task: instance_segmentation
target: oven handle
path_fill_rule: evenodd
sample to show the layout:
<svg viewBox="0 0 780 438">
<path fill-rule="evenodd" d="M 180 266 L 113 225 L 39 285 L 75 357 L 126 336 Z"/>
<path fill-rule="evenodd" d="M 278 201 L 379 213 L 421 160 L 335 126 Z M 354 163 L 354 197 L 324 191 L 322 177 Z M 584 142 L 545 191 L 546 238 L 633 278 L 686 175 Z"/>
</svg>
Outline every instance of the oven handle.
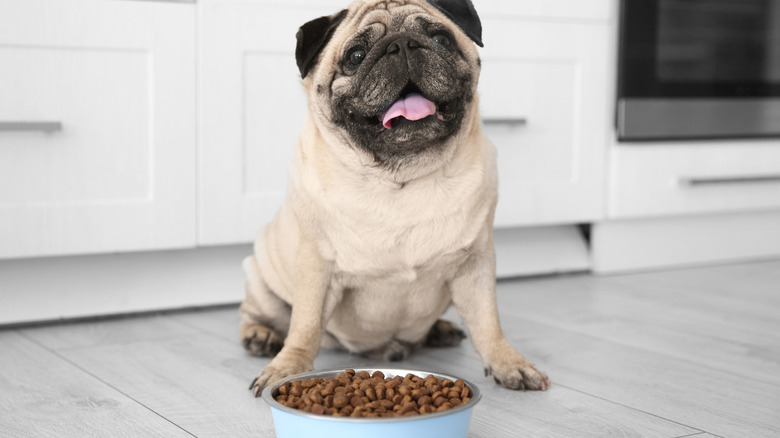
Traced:
<svg viewBox="0 0 780 438">
<path fill-rule="evenodd" d="M 680 186 L 696 188 L 695 187 L 736 184 L 776 183 L 780 183 L 780 174 L 768 174 L 764 175 L 729 176 L 719 177 L 681 177 L 678 181 Z"/>
</svg>

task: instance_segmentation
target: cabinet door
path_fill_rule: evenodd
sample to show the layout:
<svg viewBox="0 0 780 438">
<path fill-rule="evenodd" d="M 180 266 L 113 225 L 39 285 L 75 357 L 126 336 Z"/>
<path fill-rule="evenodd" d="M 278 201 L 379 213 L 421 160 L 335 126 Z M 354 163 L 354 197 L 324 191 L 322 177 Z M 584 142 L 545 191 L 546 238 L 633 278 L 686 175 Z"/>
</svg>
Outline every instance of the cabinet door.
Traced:
<svg viewBox="0 0 780 438">
<path fill-rule="evenodd" d="M 605 23 L 543 22 L 488 19 L 484 24 L 485 48 L 482 53 L 483 67 L 479 85 L 484 131 L 497 147 L 499 172 L 499 202 L 496 214 L 496 226 L 513 226 L 572 223 L 596 220 L 604 215 L 604 184 L 605 154 L 609 121 L 610 76 L 608 69 L 609 26 Z"/>
<path fill-rule="evenodd" d="M 289 165 L 306 109 L 306 101 L 294 55 L 297 29 L 307 21 L 340 10 L 335 2 L 319 2 L 316 8 L 292 4 L 272 6 L 260 1 L 251 2 L 238 0 L 201 0 L 198 5 L 200 18 L 200 63 L 199 68 L 200 114 L 199 140 L 200 146 L 199 178 L 200 182 L 199 244 L 223 244 L 252 241 L 266 222 L 270 221 L 284 199 Z"/>
<path fill-rule="evenodd" d="M 193 4 L 83 0 L 29 0 L 0 2 L 0 194 L 0 258 L 185 247 L 195 245 L 195 12 Z"/>
</svg>

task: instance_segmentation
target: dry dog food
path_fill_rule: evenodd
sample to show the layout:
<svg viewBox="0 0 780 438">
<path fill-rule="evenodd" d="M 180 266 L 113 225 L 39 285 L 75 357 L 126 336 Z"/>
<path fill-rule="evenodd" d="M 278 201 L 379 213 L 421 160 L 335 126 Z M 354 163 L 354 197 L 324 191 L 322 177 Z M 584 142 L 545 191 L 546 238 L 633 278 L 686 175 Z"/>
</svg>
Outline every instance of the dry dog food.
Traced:
<svg viewBox="0 0 780 438">
<path fill-rule="evenodd" d="M 276 389 L 272 395 L 276 401 L 288 407 L 316 414 L 346 417 L 387 417 L 410 416 L 444 411 L 468 402 L 472 396 L 471 389 L 461 380 L 439 379 L 431 375 L 424 378 L 411 374 L 401 377 L 386 378 L 381 371 L 376 371 L 371 374 L 366 371 L 356 372 L 350 368 L 343 373 L 332 378 L 313 378 L 288 382 Z"/>
</svg>

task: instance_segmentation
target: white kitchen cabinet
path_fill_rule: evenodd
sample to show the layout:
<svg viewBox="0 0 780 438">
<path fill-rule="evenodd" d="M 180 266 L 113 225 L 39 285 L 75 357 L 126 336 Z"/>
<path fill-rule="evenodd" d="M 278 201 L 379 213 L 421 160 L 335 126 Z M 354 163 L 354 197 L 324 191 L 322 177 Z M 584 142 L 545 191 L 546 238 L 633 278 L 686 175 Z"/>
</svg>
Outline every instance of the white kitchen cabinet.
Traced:
<svg viewBox="0 0 780 438">
<path fill-rule="evenodd" d="M 495 222 L 497 227 L 542 225 L 589 222 L 603 217 L 605 209 L 605 160 L 610 122 L 609 98 L 612 94 L 610 86 L 613 75 L 609 69 L 610 27 L 606 22 L 558 22 L 510 19 L 483 19 L 485 48 L 482 53 L 483 68 L 480 83 L 481 110 L 485 132 L 497 147 L 499 172 L 499 201 Z"/>
<path fill-rule="evenodd" d="M 0 258 L 155 249 L 195 246 L 195 121 L 195 11 L 194 4 L 95 0 L 0 0 L 0 215 Z"/>
<path fill-rule="evenodd" d="M 288 170 L 306 108 L 306 100 L 295 59 L 296 33 L 301 24 L 318 17 L 336 12 L 346 4 L 342 2 L 320 2 L 315 6 L 302 6 L 301 2 L 280 6 L 265 1 L 229 0 L 201 0 L 199 4 L 199 43 L 200 51 L 199 74 L 200 110 L 199 123 L 199 244 L 210 245 L 253 241 L 264 223 L 269 222 L 282 203 L 286 190 Z"/>
</svg>

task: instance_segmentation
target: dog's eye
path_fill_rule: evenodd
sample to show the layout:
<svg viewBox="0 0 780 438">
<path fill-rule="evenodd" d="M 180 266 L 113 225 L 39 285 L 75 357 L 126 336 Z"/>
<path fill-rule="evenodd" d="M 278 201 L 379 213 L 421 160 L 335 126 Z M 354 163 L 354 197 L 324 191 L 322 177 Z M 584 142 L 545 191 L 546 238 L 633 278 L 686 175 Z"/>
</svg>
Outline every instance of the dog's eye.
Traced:
<svg viewBox="0 0 780 438">
<path fill-rule="evenodd" d="M 450 40 L 448 36 L 442 33 L 438 33 L 432 36 L 433 41 L 443 47 L 449 47 L 450 43 Z"/>
<path fill-rule="evenodd" d="M 364 60 L 366 56 L 366 51 L 361 48 L 354 48 L 348 52 L 346 57 L 349 63 L 355 66 L 360 65 Z"/>
</svg>

